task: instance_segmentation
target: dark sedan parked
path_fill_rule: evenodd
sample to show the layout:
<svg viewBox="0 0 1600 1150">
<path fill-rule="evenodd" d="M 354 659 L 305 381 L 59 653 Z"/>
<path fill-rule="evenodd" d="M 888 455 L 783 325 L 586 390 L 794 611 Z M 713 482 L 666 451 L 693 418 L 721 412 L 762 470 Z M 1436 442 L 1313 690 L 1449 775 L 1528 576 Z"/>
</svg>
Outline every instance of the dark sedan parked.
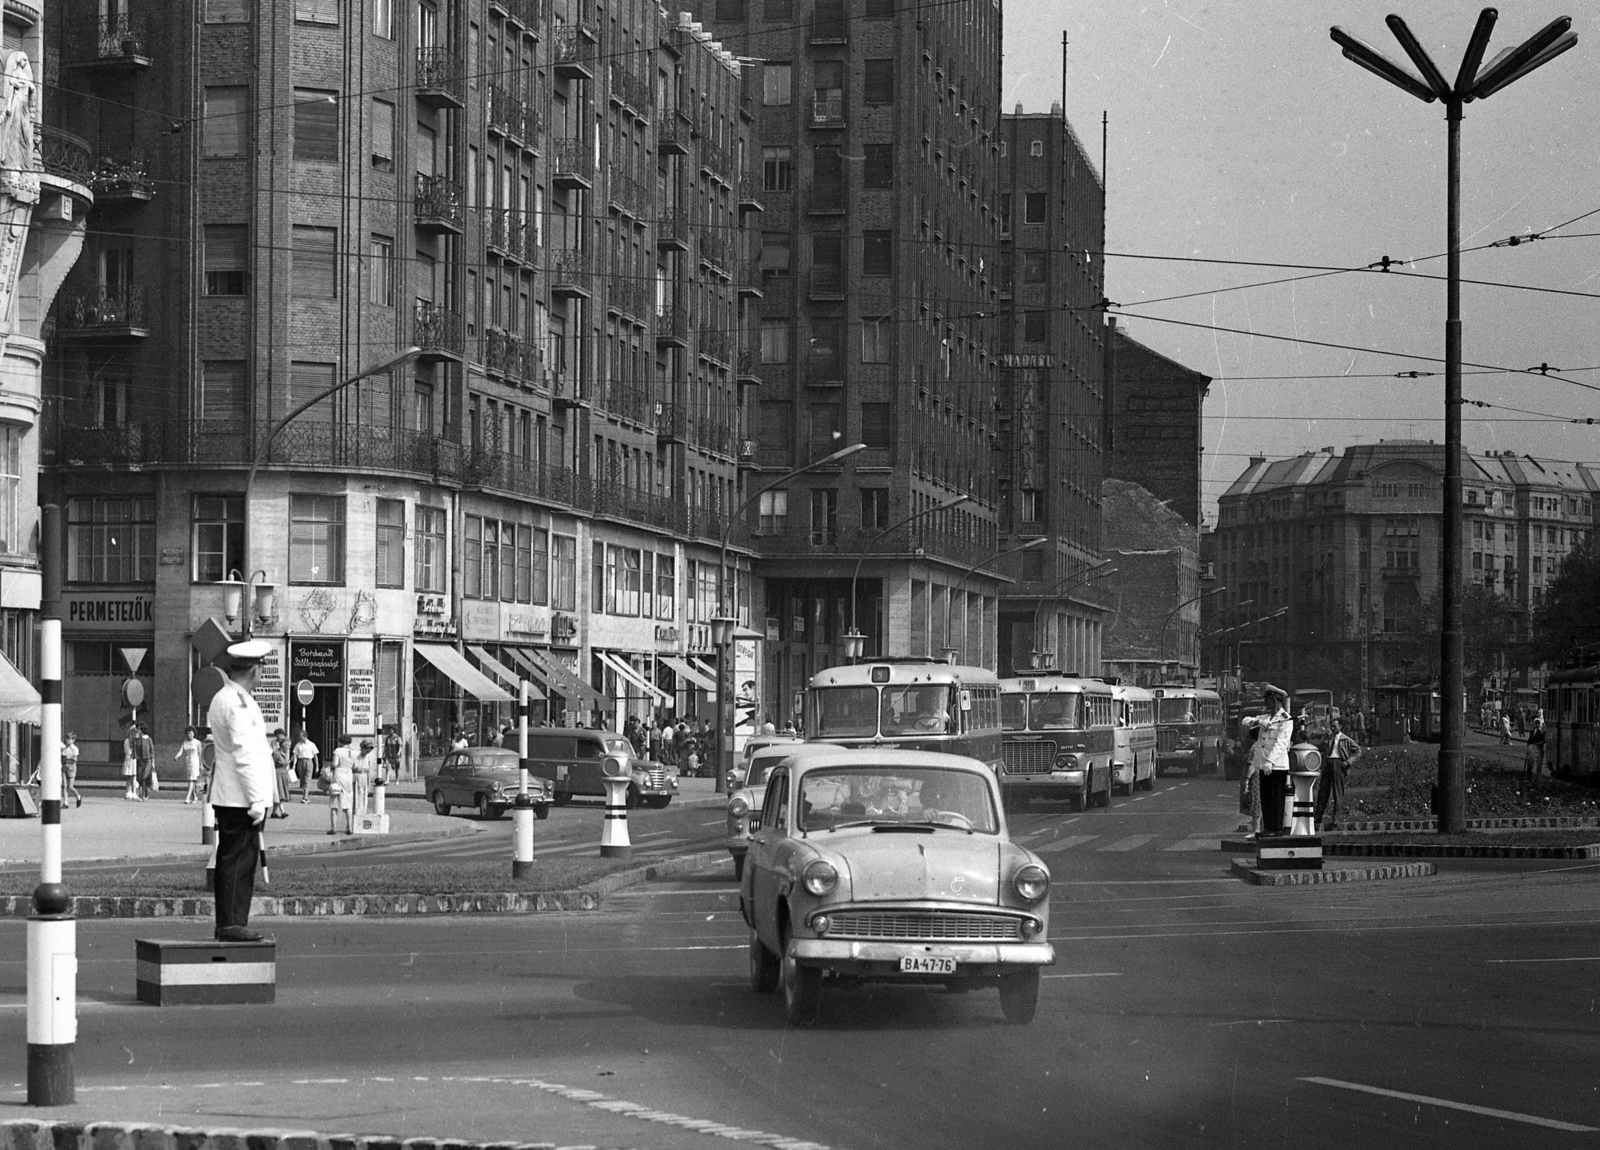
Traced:
<svg viewBox="0 0 1600 1150">
<path fill-rule="evenodd" d="M 448 753 L 436 774 L 424 776 L 425 794 L 431 801 L 437 814 L 447 815 L 454 806 L 474 807 L 482 819 L 497 819 L 516 802 L 520 784 L 520 769 L 517 753 L 509 748 L 470 747 Z M 536 819 L 547 819 L 552 801 L 551 783 L 533 775 L 528 782 L 528 795 L 533 802 Z"/>
</svg>

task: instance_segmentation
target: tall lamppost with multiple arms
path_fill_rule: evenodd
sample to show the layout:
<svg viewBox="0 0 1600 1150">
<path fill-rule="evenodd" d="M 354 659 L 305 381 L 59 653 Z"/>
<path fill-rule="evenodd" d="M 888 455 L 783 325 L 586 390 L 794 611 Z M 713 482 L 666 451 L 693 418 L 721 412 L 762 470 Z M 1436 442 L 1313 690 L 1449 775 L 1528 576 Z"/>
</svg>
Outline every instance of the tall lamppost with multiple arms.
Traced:
<svg viewBox="0 0 1600 1150">
<path fill-rule="evenodd" d="M 892 532 L 923 516 L 951 509 L 972 499 L 971 494 L 964 494 L 944 503 L 931 505 L 909 515 L 885 528 L 864 546 L 853 572 L 850 587 L 850 629 L 844 636 L 846 657 L 853 663 L 860 659 L 864 653 L 866 636 L 858 629 L 856 602 L 857 583 L 862 565 L 874 546 Z"/>
<path fill-rule="evenodd" d="M 711 622 L 713 644 L 718 652 L 717 679 L 718 694 L 717 703 L 719 753 L 716 757 L 715 793 L 725 793 L 727 774 L 733 753 L 735 710 L 731 680 L 732 664 L 730 652 L 738 625 L 736 607 L 728 593 L 728 549 L 731 533 L 749 508 L 761 496 L 800 475 L 842 460 L 866 448 L 865 443 L 855 443 L 786 473 L 762 487 L 744 500 L 728 520 L 721 537 L 719 554 L 718 613 Z"/>
<path fill-rule="evenodd" d="M 1492 95 L 1574 46 L 1577 40 L 1570 17 L 1559 17 L 1517 47 L 1503 51 L 1480 70 L 1497 18 L 1495 8 L 1482 9 L 1453 84 L 1449 83 L 1401 17 L 1391 14 L 1385 21 L 1422 78 L 1336 26 L 1329 33 L 1348 59 L 1426 103 L 1443 102 L 1447 127 L 1447 247 L 1444 420 L 1445 424 L 1441 585 L 1441 672 L 1442 722 L 1435 806 L 1439 833 L 1459 833 L 1465 829 L 1464 718 L 1459 702 L 1464 691 L 1460 569 L 1463 528 L 1461 449 L 1461 362 L 1462 328 L 1460 306 L 1460 125 L 1465 103 Z"/>
<path fill-rule="evenodd" d="M 946 662 L 953 664 L 960 649 L 954 645 L 952 634 L 953 607 L 956 595 L 964 586 L 967 580 L 975 571 L 989 563 L 1012 554 L 1035 549 L 1046 545 L 1049 541 L 1049 537 L 1041 536 L 1016 546 L 1000 550 L 989 555 L 968 567 L 963 572 L 960 579 L 949 589 L 947 600 L 947 607 L 944 633 L 946 644 L 941 650 Z"/>
<path fill-rule="evenodd" d="M 1040 659 L 1051 649 L 1042 645 L 1041 620 L 1046 603 L 1051 604 L 1051 610 L 1069 592 L 1081 585 L 1085 585 L 1116 574 L 1119 568 L 1107 566 L 1114 560 L 1106 559 L 1089 567 L 1070 573 L 1055 583 L 1036 605 L 1033 623 L 1034 648 L 1032 661 L 1035 669 L 1039 669 Z"/>
<path fill-rule="evenodd" d="M 1227 591 L 1227 586 L 1220 586 L 1211 590 L 1202 592 L 1179 603 L 1167 615 L 1163 625 L 1158 653 L 1158 657 L 1164 665 L 1166 659 L 1166 638 L 1169 626 L 1179 611 L 1186 607 L 1212 595 Z M 1182 651 L 1181 631 L 1180 632 L 1178 659 L 1181 664 Z M 1196 656 L 1196 666 L 1198 670 L 1198 650 Z"/>
</svg>

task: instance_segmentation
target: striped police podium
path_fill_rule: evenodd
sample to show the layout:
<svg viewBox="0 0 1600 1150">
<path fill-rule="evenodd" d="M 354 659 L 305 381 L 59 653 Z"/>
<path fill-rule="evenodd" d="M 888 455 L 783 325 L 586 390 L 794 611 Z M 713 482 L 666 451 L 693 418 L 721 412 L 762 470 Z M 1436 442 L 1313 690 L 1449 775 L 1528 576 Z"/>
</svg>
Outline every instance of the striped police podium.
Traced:
<svg viewBox="0 0 1600 1150">
<path fill-rule="evenodd" d="M 275 1001 L 275 942 L 230 942 L 137 939 L 136 944 L 136 994 L 139 1001 L 155 1005 L 197 1005 L 271 1003 Z"/>
</svg>

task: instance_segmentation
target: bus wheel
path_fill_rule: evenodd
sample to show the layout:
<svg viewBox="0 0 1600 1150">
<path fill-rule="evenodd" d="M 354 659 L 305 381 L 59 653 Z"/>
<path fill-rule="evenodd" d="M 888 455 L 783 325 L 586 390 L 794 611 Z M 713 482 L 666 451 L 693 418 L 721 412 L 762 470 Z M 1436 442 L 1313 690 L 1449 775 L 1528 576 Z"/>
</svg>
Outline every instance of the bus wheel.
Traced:
<svg viewBox="0 0 1600 1150">
<path fill-rule="evenodd" d="M 1074 813 L 1080 813 L 1084 811 L 1086 807 L 1086 796 L 1081 793 L 1071 795 L 1070 808 Z"/>
</svg>

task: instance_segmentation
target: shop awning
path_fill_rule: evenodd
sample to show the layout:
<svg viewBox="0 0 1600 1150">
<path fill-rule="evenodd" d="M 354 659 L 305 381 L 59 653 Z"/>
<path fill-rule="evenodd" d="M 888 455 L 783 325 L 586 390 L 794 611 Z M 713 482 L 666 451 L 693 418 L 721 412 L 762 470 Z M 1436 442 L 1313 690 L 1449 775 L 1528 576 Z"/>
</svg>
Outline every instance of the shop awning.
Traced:
<svg viewBox="0 0 1600 1150">
<path fill-rule="evenodd" d="M 674 703 L 673 697 L 653 684 L 631 665 L 626 656 L 603 651 L 595 651 L 596 655 L 626 681 L 631 683 L 645 692 L 647 696 L 655 698 L 657 702 L 669 705 Z"/>
<path fill-rule="evenodd" d="M 41 700 L 38 692 L 4 655 L 0 653 L 0 721 L 40 724 Z"/>
<path fill-rule="evenodd" d="M 711 701 L 715 701 L 717 697 L 717 684 L 714 676 L 706 674 L 703 669 L 690 661 L 680 657 L 668 655 L 660 658 L 677 673 L 693 682 L 710 695 Z"/>
<path fill-rule="evenodd" d="M 605 711 L 610 710 L 613 704 L 586 682 L 574 675 L 553 656 L 537 650 L 528 650 L 524 653 L 533 661 L 535 667 L 545 679 L 549 688 L 572 700 L 582 700 L 583 705 Z"/>
<path fill-rule="evenodd" d="M 448 645 L 431 643 L 414 643 L 414 651 L 471 695 L 482 701 L 513 701 L 513 697 L 505 690 L 470 665 L 463 655 Z"/>
<path fill-rule="evenodd" d="M 520 690 L 520 683 L 525 679 L 514 670 L 507 667 L 493 656 L 484 646 L 468 645 L 468 650 L 478 659 L 485 670 L 508 685 L 514 692 Z M 536 684 L 530 682 L 530 697 L 541 700 L 547 698 Z"/>
</svg>

